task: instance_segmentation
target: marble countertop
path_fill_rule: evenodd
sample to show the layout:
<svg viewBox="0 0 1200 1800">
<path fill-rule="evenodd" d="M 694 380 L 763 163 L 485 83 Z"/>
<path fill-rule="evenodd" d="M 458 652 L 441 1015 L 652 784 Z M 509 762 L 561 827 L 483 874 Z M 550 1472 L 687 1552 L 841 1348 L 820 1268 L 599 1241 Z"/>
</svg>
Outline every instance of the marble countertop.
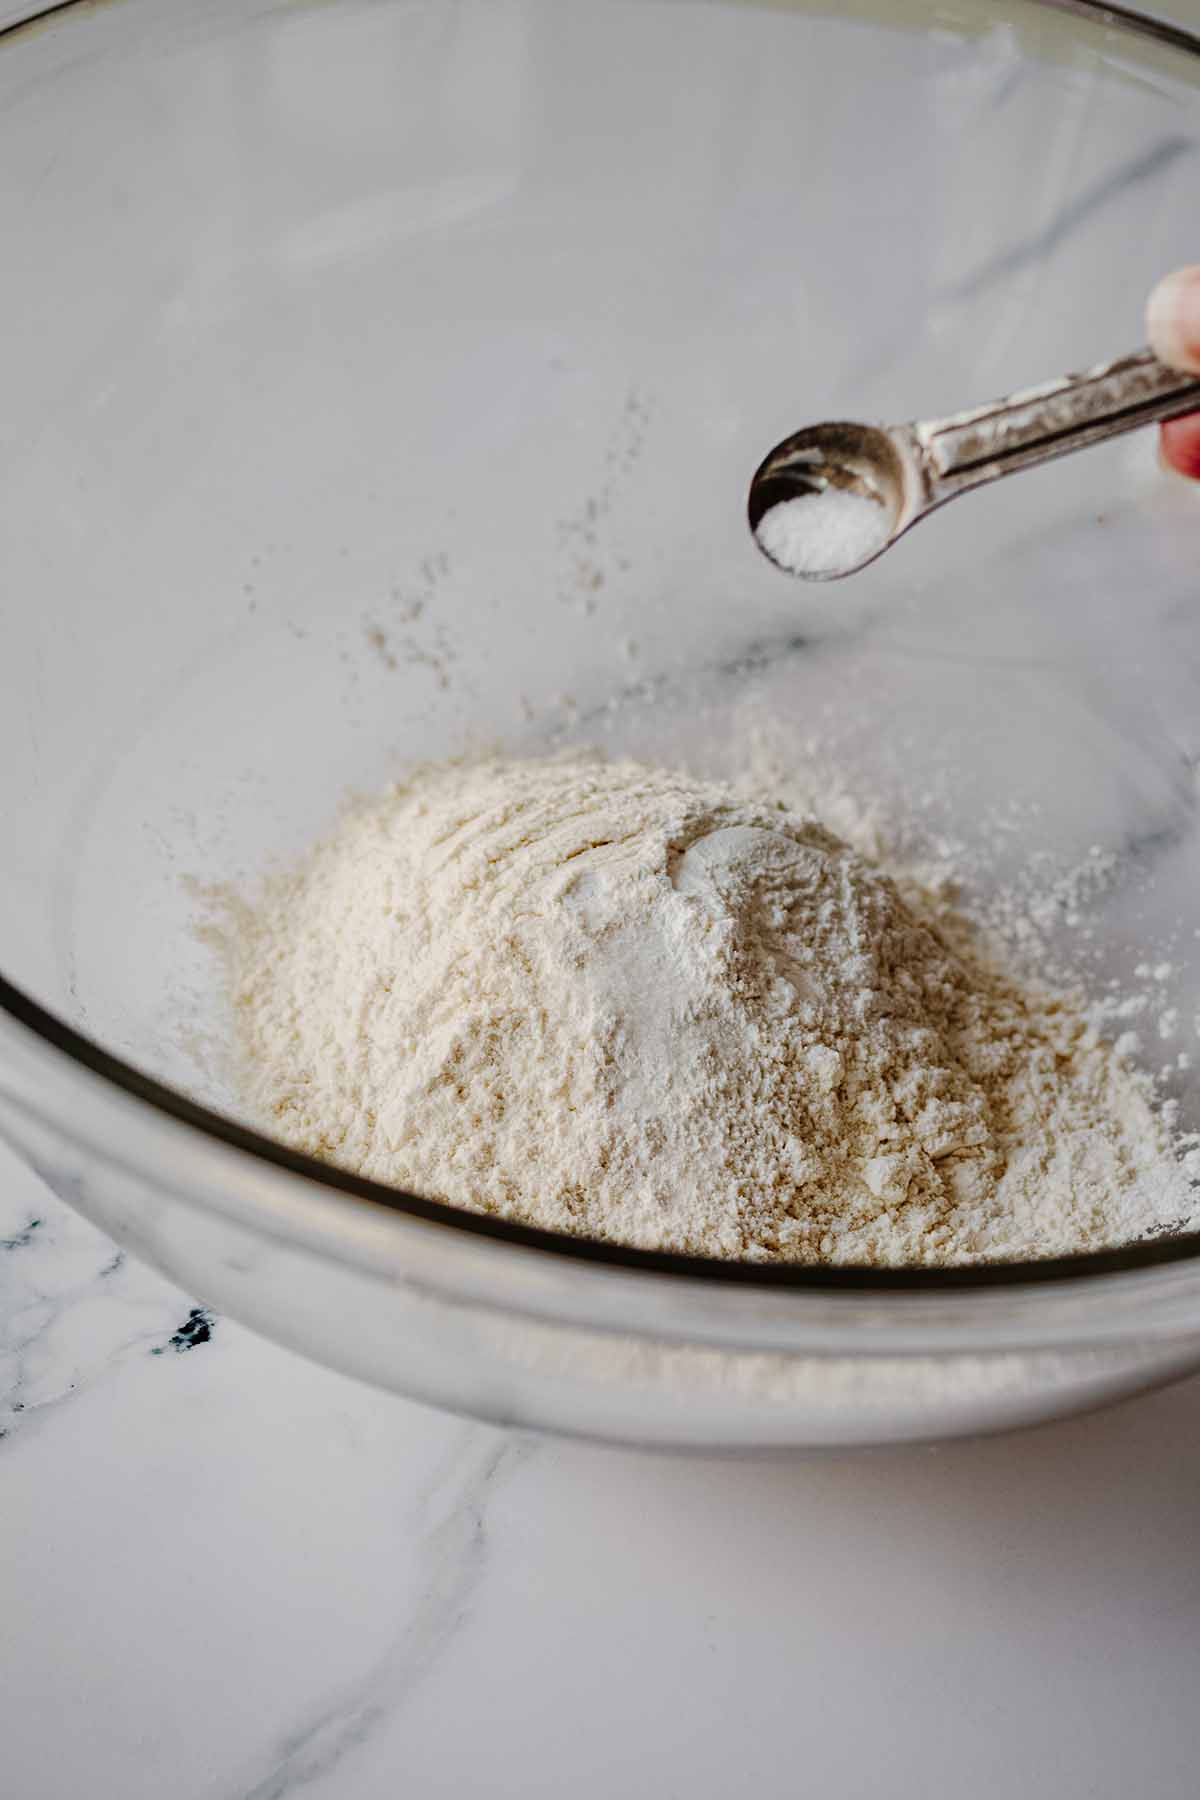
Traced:
<svg viewBox="0 0 1200 1800">
<path fill-rule="evenodd" d="M 1200 1668 L 1200 1379 L 1095 1416 L 1027 1434 L 913 1450 L 754 1462 L 659 1457 L 514 1437 L 373 1392 L 265 1343 L 126 1259 L 0 1151 L 0 1506 L 6 1551 L 0 1583 L 0 1721 L 5 1793 L 15 1800 L 387 1800 L 402 1795 L 575 1796 L 919 1796 L 1192 1797 L 1200 1742 L 1195 1694 Z"/>
</svg>

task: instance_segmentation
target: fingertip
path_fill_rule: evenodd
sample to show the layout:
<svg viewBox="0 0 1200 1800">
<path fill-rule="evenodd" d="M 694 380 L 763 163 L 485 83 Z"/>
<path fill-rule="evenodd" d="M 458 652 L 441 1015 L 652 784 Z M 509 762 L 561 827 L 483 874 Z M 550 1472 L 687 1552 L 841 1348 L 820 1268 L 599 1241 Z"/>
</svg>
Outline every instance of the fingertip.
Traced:
<svg viewBox="0 0 1200 1800">
<path fill-rule="evenodd" d="M 1185 418 L 1168 422 L 1160 428 L 1160 455 L 1163 462 L 1169 469 L 1190 479 L 1200 481 L 1200 415 L 1193 415 Z"/>
<path fill-rule="evenodd" d="M 1200 265 L 1191 265 L 1173 272 L 1162 279 L 1150 294 L 1146 309 L 1146 329 L 1151 346 L 1160 358 L 1172 366 L 1200 372 Z"/>
</svg>

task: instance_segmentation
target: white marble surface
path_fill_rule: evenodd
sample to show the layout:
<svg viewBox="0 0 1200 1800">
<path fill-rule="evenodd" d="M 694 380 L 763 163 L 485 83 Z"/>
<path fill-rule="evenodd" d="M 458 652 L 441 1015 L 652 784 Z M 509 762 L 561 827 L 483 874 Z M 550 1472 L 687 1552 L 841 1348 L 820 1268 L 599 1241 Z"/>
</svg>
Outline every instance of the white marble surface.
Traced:
<svg viewBox="0 0 1200 1800">
<path fill-rule="evenodd" d="M 670 1459 L 513 1438 L 363 1389 L 263 1342 L 223 1318 L 198 1330 L 191 1299 L 125 1259 L 0 1152 L 0 1506 L 6 1551 L 0 1583 L 0 1787 L 15 1800 L 281 1800 L 392 1800 L 392 1796 L 880 1796 L 1029 1794 L 1071 1800 L 1195 1795 L 1200 1734 L 1195 1694 L 1200 1668 L 1200 1380 L 1095 1417 L 1012 1437 L 902 1452 L 751 1463 Z"/>
</svg>

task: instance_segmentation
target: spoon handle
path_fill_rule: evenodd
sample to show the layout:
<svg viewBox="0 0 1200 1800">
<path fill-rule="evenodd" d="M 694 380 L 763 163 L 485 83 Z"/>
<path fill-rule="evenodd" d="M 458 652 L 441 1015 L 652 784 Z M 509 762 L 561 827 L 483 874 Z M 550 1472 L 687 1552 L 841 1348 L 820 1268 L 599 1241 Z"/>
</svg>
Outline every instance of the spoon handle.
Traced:
<svg viewBox="0 0 1200 1800">
<path fill-rule="evenodd" d="M 916 422 L 912 427 L 935 501 L 1147 424 L 1200 409 L 1200 379 L 1164 365 L 1147 349 L 943 419 Z"/>
</svg>

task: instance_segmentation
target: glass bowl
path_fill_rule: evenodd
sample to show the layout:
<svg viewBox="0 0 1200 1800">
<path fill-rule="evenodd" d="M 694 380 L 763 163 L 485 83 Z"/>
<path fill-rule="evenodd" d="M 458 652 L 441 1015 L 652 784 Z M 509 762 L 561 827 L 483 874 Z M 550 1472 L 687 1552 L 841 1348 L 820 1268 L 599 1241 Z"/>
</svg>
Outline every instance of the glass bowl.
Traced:
<svg viewBox="0 0 1200 1800">
<path fill-rule="evenodd" d="M 756 724 L 818 737 L 839 766 L 940 837 L 987 847 L 989 881 L 1066 877 L 1096 851 L 1113 879 L 1048 916 L 1102 982 L 1148 961 L 1160 981 L 1181 1120 L 1200 1122 L 1186 1048 L 1198 1013 L 1196 771 L 1200 747 L 1200 495 L 1157 470 L 1148 437 L 1109 446 L 951 506 L 854 582 L 817 590 L 786 581 L 756 553 L 744 524 L 746 481 L 765 449 L 806 420 L 942 413 L 1135 345 L 1145 291 L 1164 269 L 1194 258 L 1200 40 L 1111 8 L 925 0 L 838 5 L 657 0 L 206 0 L 57 7 L 0 39 L 0 339 L 7 349 L 0 426 L 0 1125 L 57 1193 L 203 1299 L 298 1350 L 387 1387 L 489 1419 L 639 1443 L 742 1447 L 874 1443 L 1014 1425 L 1095 1404 L 1200 1367 L 1200 1241 L 1193 1235 L 1055 1262 L 934 1273 L 727 1266 L 567 1240 L 387 1191 L 289 1152 L 250 1129 L 222 1072 L 220 984 L 197 921 L 207 883 L 244 883 L 315 836 L 349 789 L 382 786 L 404 761 L 495 745 L 524 750 L 587 742 L 714 767 L 736 764 Z"/>
</svg>

